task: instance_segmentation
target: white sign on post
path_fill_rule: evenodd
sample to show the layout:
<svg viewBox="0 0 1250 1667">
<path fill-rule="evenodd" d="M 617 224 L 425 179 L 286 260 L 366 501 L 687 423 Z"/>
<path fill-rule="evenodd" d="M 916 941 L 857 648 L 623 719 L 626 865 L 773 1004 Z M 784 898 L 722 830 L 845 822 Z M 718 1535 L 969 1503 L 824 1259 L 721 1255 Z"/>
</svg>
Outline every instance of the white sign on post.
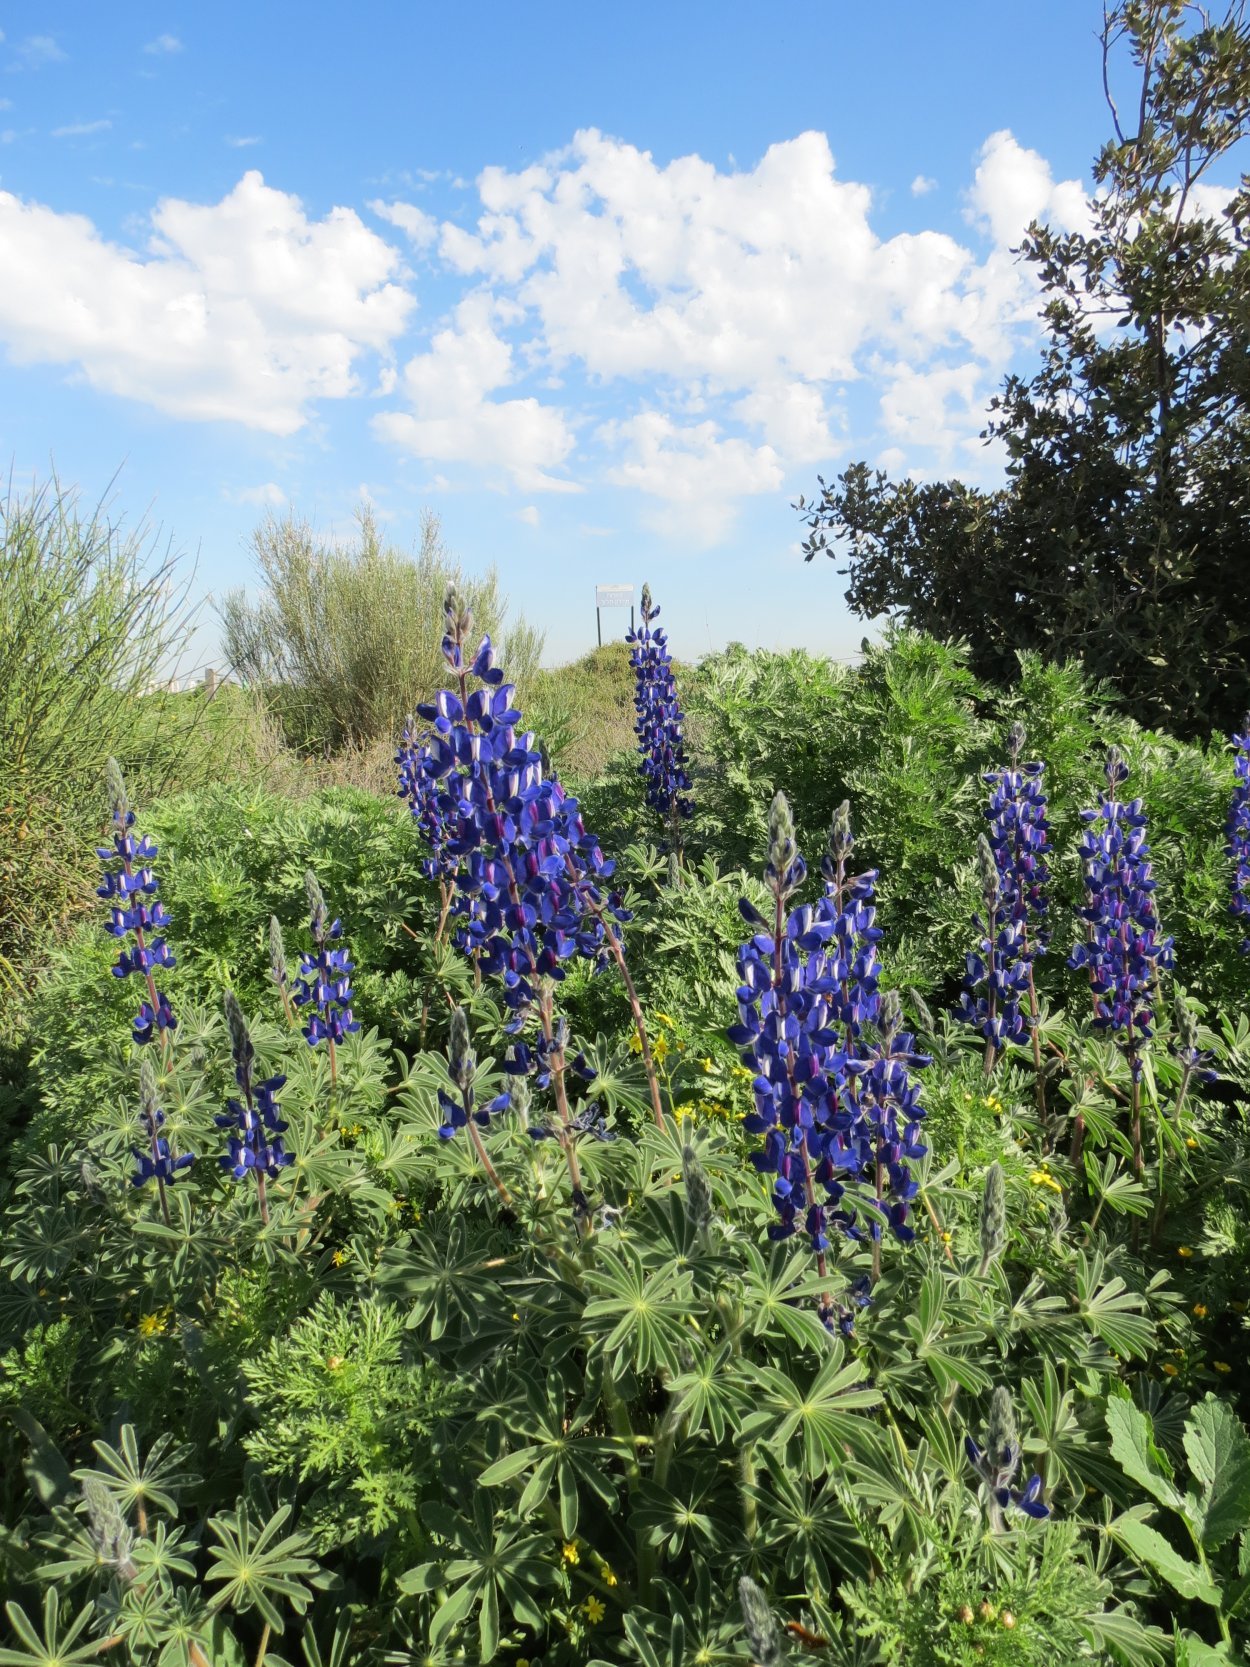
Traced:
<svg viewBox="0 0 1250 1667">
<path fill-rule="evenodd" d="M 633 615 L 635 588 L 632 584 L 596 585 L 596 615 L 598 644 L 602 647 L 601 609 L 627 606 L 631 612 L 630 630 L 633 631 Z"/>
</svg>

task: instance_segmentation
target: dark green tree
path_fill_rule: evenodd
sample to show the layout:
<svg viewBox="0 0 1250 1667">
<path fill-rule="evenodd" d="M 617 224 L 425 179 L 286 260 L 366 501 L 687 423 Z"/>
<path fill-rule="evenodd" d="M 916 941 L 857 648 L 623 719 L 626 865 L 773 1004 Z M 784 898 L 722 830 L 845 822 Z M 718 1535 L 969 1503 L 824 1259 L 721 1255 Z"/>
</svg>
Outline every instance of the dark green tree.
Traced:
<svg viewBox="0 0 1250 1667">
<path fill-rule="evenodd" d="M 1053 661 L 1080 658 L 1091 673 L 1109 679 L 1137 718 L 1187 736 L 1233 725 L 1250 701 L 1250 176 L 1228 200 L 1210 188 L 1212 169 L 1236 163 L 1250 123 L 1250 32 L 1241 0 L 1216 19 L 1189 0 L 1123 0 L 1103 12 L 1103 82 L 1115 132 L 1094 163 L 1089 229 L 1063 234 L 1033 223 L 1018 250 L 1041 281 L 1046 341 L 1040 368 L 1029 378 L 1011 376 L 991 403 L 985 437 L 1001 440 L 1008 456 L 1005 486 L 989 493 L 957 482 L 897 482 L 859 462 L 798 507 L 809 528 L 805 555 L 846 553 L 849 605 L 863 617 L 892 613 L 933 634 L 971 638 L 974 671 L 991 680 L 1012 679 L 1019 649 L 1034 648 Z M 1131 68 L 1132 97 L 1117 96 L 1117 77 Z"/>
</svg>

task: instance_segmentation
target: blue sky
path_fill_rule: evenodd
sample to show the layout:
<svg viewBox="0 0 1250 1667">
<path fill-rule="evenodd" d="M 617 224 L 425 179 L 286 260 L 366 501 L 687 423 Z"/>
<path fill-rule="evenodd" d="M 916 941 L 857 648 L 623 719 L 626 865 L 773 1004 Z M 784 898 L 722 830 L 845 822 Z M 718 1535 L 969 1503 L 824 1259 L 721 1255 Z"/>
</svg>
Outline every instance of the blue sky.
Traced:
<svg viewBox="0 0 1250 1667">
<path fill-rule="evenodd" d="M 552 663 L 594 643 L 593 585 L 650 580 L 682 657 L 735 640 L 850 655 L 866 629 L 846 612 L 833 563 L 803 564 L 794 496 L 861 456 L 897 472 L 996 480 L 1000 461 L 977 441 L 986 401 L 1010 365 L 1028 366 L 1037 350 L 1036 295 L 1009 251 L 1032 215 L 1079 225 L 1092 157 L 1105 136 L 1094 0 L 776 4 L 499 5 L 227 4 L 0 7 L 0 453 L 21 482 L 51 467 L 94 500 L 119 469 L 114 505 L 133 522 L 145 514 L 197 562 L 196 589 L 207 596 L 251 579 L 250 533 L 262 515 L 291 507 L 329 536 L 346 535 L 365 495 L 398 545 L 413 545 L 425 507 L 439 514 L 446 542 L 471 570 L 497 561 L 514 602 L 546 627 Z M 211 626 L 197 652 L 214 657 Z"/>
</svg>

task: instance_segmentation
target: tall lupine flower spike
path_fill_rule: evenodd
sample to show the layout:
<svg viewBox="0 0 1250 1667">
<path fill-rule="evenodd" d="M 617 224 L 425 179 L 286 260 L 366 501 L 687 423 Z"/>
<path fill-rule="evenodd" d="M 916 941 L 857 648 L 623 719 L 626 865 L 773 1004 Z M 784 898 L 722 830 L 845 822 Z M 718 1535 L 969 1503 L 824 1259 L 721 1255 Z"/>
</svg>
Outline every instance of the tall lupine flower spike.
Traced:
<svg viewBox="0 0 1250 1667">
<path fill-rule="evenodd" d="M 105 872 L 96 894 L 110 903 L 110 919 L 104 930 L 123 942 L 133 934 L 134 946 L 122 948 L 111 972 L 120 979 L 138 972 L 147 986 L 148 999 L 142 1002 L 132 1027 L 135 1043 L 148 1044 L 158 1033 L 165 1045 L 178 1024 L 168 1000 L 156 983 L 157 969 L 171 969 L 177 964 L 162 935 L 170 920 L 162 904 L 154 899 L 160 885 L 150 865 L 159 849 L 147 836 L 135 837 L 131 831 L 135 820 L 119 765 L 111 757 L 107 762 L 105 776 L 111 806 L 113 830 L 111 845 L 96 847 Z"/>
<path fill-rule="evenodd" d="M 311 1047 L 324 1040 L 328 1043 L 332 1085 L 337 1079 L 336 1044 L 360 1028 L 351 1011 L 353 965 L 343 948 L 330 947 L 342 936 L 341 920 L 329 921 L 325 899 L 315 875 L 309 870 L 305 876 L 313 951 L 301 957 L 300 974 L 293 996 L 294 1005 L 311 1009 L 303 1034 Z"/>
<path fill-rule="evenodd" d="M 290 998 L 290 976 L 281 926 L 276 916 L 270 916 L 268 939 L 271 975 L 280 993 L 288 1023 L 294 1027 L 296 1021 Z"/>
<path fill-rule="evenodd" d="M 764 1136 L 763 1150 L 750 1154 L 757 1170 L 774 1176 L 773 1197 L 780 1221 L 768 1229 L 770 1237 L 782 1240 L 804 1227 L 824 1277 L 830 1227 L 858 1240 L 870 1235 L 879 1272 L 880 1219 L 904 1242 L 914 1236 L 906 1217 L 918 1189 L 908 1163 L 926 1152 L 917 1137 L 923 1114 L 908 1069 L 928 1062 L 902 1030 L 898 1006 L 877 997 L 873 946 L 878 935 L 864 900 L 871 895 L 871 876 L 847 880 L 843 867 L 850 848 L 849 821 L 835 818 L 827 875 L 830 891 L 821 906 L 787 907 L 806 876 L 787 800 L 778 793 L 770 811 L 766 886 L 774 898 L 771 921 L 744 898 L 739 908 L 756 933 L 738 952 L 740 1022 L 727 1032 L 753 1074 L 755 1110 L 743 1120 L 746 1131 Z M 857 1039 L 860 1027 L 875 1021 L 879 1040 L 867 1054 Z M 856 1197 L 873 1200 L 872 1220 L 867 1235 L 856 1214 Z M 834 1307 L 826 1298 L 824 1316 L 832 1324 Z"/>
<path fill-rule="evenodd" d="M 215 1117 L 217 1127 L 230 1130 L 227 1153 L 220 1158 L 221 1165 L 239 1181 L 252 1172 L 256 1178 L 261 1218 L 267 1224 L 269 1220 L 267 1185 L 295 1160 L 286 1150 L 283 1137 L 289 1125 L 281 1118 L 276 1096 L 285 1084 L 285 1075 L 277 1074 L 257 1083 L 253 1082 L 254 1049 L 243 1012 L 233 992 L 227 991 L 222 1000 L 231 1046 L 235 1078 L 243 1099 L 227 1099 L 228 1112 Z"/>
<path fill-rule="evenodd" d="M 158 1103 L 158 1088 L 156 1074 L 149 1057 L 144 1056 L 140 1068 L 140 1123 L 145 1142 L 144 1148 L 132 1148 L 137 1167 L 132 1177 L 132 1185 L 141 1187 L 154 1179 L 156 1184 L 165 1225 L 171 1224 L 166 1187 L 174 1183 L 179 1172 L 189 1167 L 195 1161 L 193 1152 L 174 1156 L 167 1136 L 162 1133 L 165 1120 Z"/>
<path fill-rule="evenodd" d="M 1243 929 L 1250 930 L 1250 714 L 1246 715 L 1240 733 L 1233 735 L 1235 784 L 1226 825 L 1228 840 L 1225 851 L 1232 862 L 1230 913 L 1242 923 Z M 1246 936 L 1239 946 L 1241 954 L 1250 954 L 1250 936 Z"/>
<path fill-rule="evenodd" d="M 990 1265 L 1000 1257 L 1006 1245 L 1006 1212 L 1004 1171 L 996 1160 L 987 1171 L 984 1184 L 979 1224 L 980 1230 L 981 1257 L 978 1272 L 982 1277 L 988 1272 Z"/>
<path fill-rule="evenodd" d="M 635 705 L 636 715 L 635 729 L 641 761 L 638 771 L 645 777 L 647 803 L 660 815 L 669 830 L 673 851 L 680 856 L 682 821 L 691 816 L 694 808 L 688 796 L 690 785 L 683 732 L 684 718 L 677 695 L 665 631 L 652 627 L 661 610 L 653 604 L 649 586 L 644 584 L 641 601 L 641 626 L 627 634 L 636 682 Z"/>
<path fill-rule="evenodd" d="M 1041 1497 L 1042 1483 L 1039 1475 L 1032 1476 L 1022 1491 L 1016 1491 L 1012 1485 L 1020 1465 L 1022 1453 L 1010 1391 L 999 1385 L 992 1393 L 984 1450 L 969 1436 L 965 1436 L 965 1450 L 970 1463 L 988 1491 L 991 1531 L 998 1535 L 1005 1531 L 1005 1512 L 1010 1505 L 1037 1521 L 1047 1518 L 1051 1513 Z"/>
<path fill-rule="evenodd" d="M 519 1075 L 538 1067 L 540 1084 L 551 1081 L 559 1114 L 555 1134 L 565 1152 L 575 1199 L 583 1194 L 565 1080 L 564 1044 L 554 1005 L 554 987 L 565 975 L 564 963 L 575 954 L 591 961 L 597 970 L 614 960 L 626 988 L 648 1072 L 654 1117 L 662 1125 L 663 1115 L 641 1007 L 625 961 L 621 928 L 631 917 L 620 893 L 607 887 L 614 868 L 584 824 L 576 799 L 569 797 L 558 778 L 546 776 L 535 736 L 518 728 L 522 717 L 486 636 L 473 656 L 465 646 L 472 615 L 448 592 L 444 654 L 456 685 L 418 708 L 418 715 L 431 725 L 429 770 L 438 784 L 437 807 L 448 831 L 445 850 L 459 862 L 453 915 L 458 924 L 456 945 L 475 956 L 483 975 L 499 977 L 513 1035 L 522 1035 L 531 1016 L 537 1014 L 539 1036 L 513 1045 L 507 1069 Z"/>
<path fill-rule="evenodd" d="M 472 1047 L 468 1019 L 462 1007 L 454 1006 L 451 1011 L 448 1047 L 448 1077 L 458 1093 L 454 1096 L 441 1088 L 437 1091 L 439 1104 L 447 1119 L 438 1131 L 441 1138 L 449 1141 L 461 1129 L 466 1129 L 485 1172 L 506 1206 L 511 1202 L 509 1193 L 496 1171 L 486 1151 L 480 1131 L 489 1127 L 491 1118 L 509 1108 L 511 1097 L 507 1091 L 480 1105 L 476 1103 L 474 1091 L 477 1068 L 476 1056 Z"/>
<path fill-rule="evenodd" d="M 421 871 L 426 878 L 437 881 L 440 891 L 441 909 L 435 939 L 441 941 L 453 895 L 453 881 L 459 866 L 459 857 L 448 852 L 447 845 L 452 830 L 440 804 L 439 778 L 435 774 L 430 732 L 420 732 L 415 715 L 409 715 L 394 762 L 399 766 L 398 795 L 405 800 L 430 853 L 422 864 Z"/>
<path fill-rule="evenodd" d="M 1108 752 L 1105 770 L 1106 784 L 1098 808 L 1080 813 L 1087 826 L 1081 845 L 1087 905 L 1079 912 L 1087 927 L 1087 940 L 1075 946 L 1067 965 L 1087 972 L 1094 1001 L 1094 1027 L 1111 1034 L 1129 1062 L 1132 1084 L 1133 1158 L 1138 1180 L 1143 1172 L 1140 1090 L 1144 1047 L 1154 1031 L 1154 985 L 1160 972 L 1173 966 L 1173 938 L 1160 938 L 1145 817 L 1140 799 L 1123 803 L 1116 794 L 1130 773 L 1121 753 L 1114 746 Z"/>
<path fill-rule="evenodd" d="M 1020 999 L 1028 972 L 1021 958 L 1022 928 L 1000 905 L 1000 875 L 991 841 L 982 833 L 977 840 L 977 864 L 983 911 L 972 918 L 983 933 L 977 953 L 969 952 L 966 957 L 966 976 L 960 1010 L 985 1038 L 984 1071 L 989 1076 L 998 1053 L 1008 1044 L 1022 1042 L 1026 1026 L 1020 1010 Z"/>
</svg>

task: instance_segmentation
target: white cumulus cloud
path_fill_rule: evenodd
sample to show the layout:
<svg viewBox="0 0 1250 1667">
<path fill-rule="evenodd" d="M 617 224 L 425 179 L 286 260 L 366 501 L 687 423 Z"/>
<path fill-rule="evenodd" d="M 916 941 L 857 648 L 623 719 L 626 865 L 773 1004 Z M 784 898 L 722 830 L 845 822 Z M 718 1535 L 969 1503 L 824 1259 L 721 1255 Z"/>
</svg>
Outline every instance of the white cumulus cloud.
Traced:
<svg viewBox="0 0 1250 1667">
<path fill-rule="evenodd" d="M 348 209 L 335 208 L 321 220 L 310 220 L 297 197 L 268 187 L 259 173 L 250 172 L 216 205 L 165 198 L 151 214 L 151 236 L 142 252 L 106 241 L 88 219 L 0 192 L 0 337 L 14 361 L 65 363 L 99 389 L 143 401 L 177 418 L 228 420 L 282 436 L 303 426 L 310 401 L 360 392 L 356 363 L 364 353 L 385 354 L 406 324 L 415 299 L 394 277 L 401 267 L 398 253 Z"/>
<path fill-rule="evenodd" d="M 183 44 L 179 38 L 169 33 L 162 33 L 144 45 L 144 53 L 150 55 L 171 55 L 179 53 L 184 49 Z"/>
</svg>

